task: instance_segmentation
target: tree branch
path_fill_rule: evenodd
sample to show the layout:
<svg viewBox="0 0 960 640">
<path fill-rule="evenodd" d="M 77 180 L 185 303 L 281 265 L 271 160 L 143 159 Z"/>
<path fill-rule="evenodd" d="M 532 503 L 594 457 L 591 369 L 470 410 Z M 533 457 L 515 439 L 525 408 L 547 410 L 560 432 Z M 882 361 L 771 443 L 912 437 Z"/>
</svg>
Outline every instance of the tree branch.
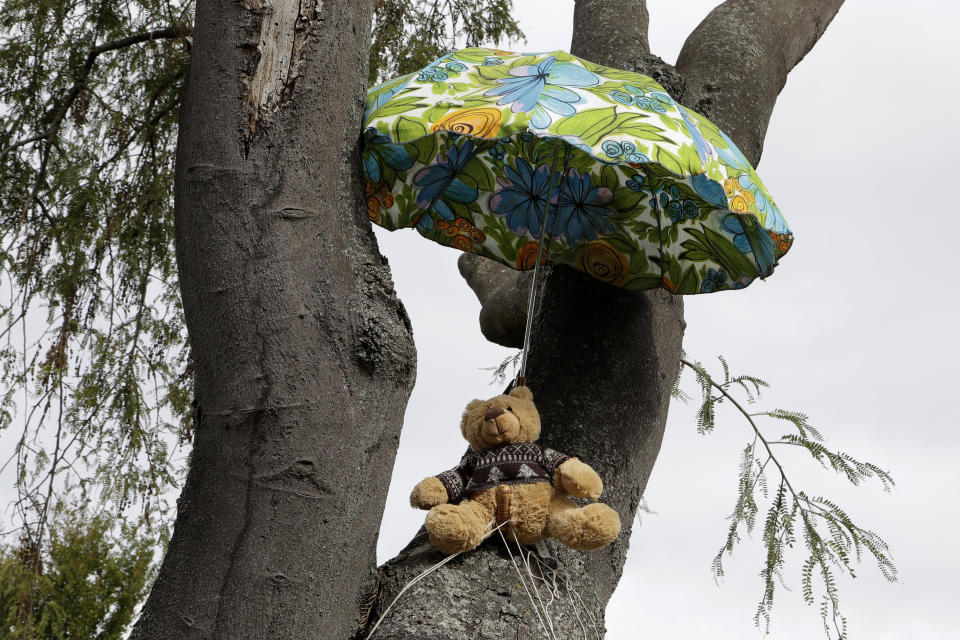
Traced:
<svg viewBox="0 0 960 640">
<path fill-rule="evenodd" d="M 149 31 L 104 43 L 90 49 L 76 79 L 64 98 L 56 107 L 51 109 L 51 115 L 47 118 L 49 123 L 45 131 L 36 135 L 17 141 L 0 151 L 0 157 L 14 149 L 32 142 L 45 141 L 49 144 L 53 142 L 66 115 L 80 93 L 85 88 L 87 80 L 93 68 L 97 58 L 100 54 L 125 48 L 133 45 L 156 40 L 182 38 L 191 35 L 193 31 L 192 27 L 184 25 L 174 25 L 166 28 Z"/>
<path fill-rule="evenodd" d="M 769 120 L 777 98 L 785 83 L 788 74 L 821 37 L 844 0 L 729 0 L 711 12 L 687 39 L 679 55 L 676 67 L 687 83 L 686 105 L 709 118 L 730 136 L 753 165 L 759 162 Z"/>
<path fill-rule="evenodd" d="M 746 419 L 749 423 L 755 434 L 755 439 L 759 439 L 763 444 L 768 456 L 768 461 L 773 461 L 777 468 L 783 480 L 793 496 L 798 501 L 802 499 L 794 489 L 786 475 L 785 471 L 779 460 L 775 456 L 771 448 L 771 443 L 763 435 L 753 418 L 753 414 L 749 413 L 722 385 L 713 380 L 711 376 L 701 367 L 685 358 L 681 358 L 680 362 L 692 370 L 707 378 L 712 386 L 718 390 L 721 394 L 733 404 Z"/>
<path fill-rule="evenodd" d="M 511 348 L 522 348 L 526 319 L 528 294 L 533 272 L 519 272 L 496 262 L 473 254 L 464 253 L 458 260 L 459 271 L 481 303 L 481 309 L 479 321 L 481 332 L 486 339 L 494 343 Z"/>
<path fill-rule="evenodd" d="M 571 47 L 571 52 L 578 56 L 578 51 L 589 51 L 591 61 L 600 62 L 608 66 L 628 68 L 633 60 L 650 53 L 648 32 L 649 16 L 645 0 L 622 0 L 614 4 L 607 0 L 575 0 L 574 24 L 591 24 L 591 29 L 574 29 Z"/>
</svg>

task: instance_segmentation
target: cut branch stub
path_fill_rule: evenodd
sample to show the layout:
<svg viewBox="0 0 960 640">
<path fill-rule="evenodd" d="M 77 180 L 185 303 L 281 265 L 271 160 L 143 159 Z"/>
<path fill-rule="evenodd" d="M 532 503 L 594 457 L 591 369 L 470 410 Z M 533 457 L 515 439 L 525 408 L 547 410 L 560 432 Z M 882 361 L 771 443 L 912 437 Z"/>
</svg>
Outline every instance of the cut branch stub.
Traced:
<svg viewBox="0 0 960 640">
<path fill-rule="evenodd" d="M 487 340 L 511 348 L 521 348 L 523 344 L 529 288 L 532 280 L 532 272 L 519 272 L 489 259 L 472 254 L 465 254 L 458 259 L 458 266 L 461 274 L 476 295 L 482 306 L 479 319 L 481 331 Z"/>
</svg>

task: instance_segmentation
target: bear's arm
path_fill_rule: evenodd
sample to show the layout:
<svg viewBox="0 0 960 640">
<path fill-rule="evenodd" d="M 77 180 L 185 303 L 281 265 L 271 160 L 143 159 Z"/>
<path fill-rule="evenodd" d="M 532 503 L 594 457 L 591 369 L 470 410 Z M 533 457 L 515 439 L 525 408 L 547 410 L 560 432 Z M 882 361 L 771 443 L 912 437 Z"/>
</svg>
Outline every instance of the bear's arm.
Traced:
<svg viewBox="0 0 960 640">
<path fill-rule="evenodd" d="M 411 506 L 421 509 L 430 509 L 435 506 L 449 502 L 457 502 L 463 497 L 466 485 L 472 473 L 473 460 L 468 451 L 461 460 L 457 467 L 427 478 L 418 483 L 411 494 L 410 499 Z"/>
<path fill-rule="evenodd" d="M 588 465 L 575 458 L 570 457 L 548 448 L 543 449 L 544 467 L 548 474 L 553 480 L 554 487 L 559 490 L 574 496 L 583 498 L 598 499 L 603 490 L 603 483 L 598 474 Z"/>
<path fill-rule="evenodd" d="M 410 496 L 410 503 L 412 507 L 420 509 L 428 510 L 436 506 L 447 502 L 447 490 L 441 481 L 436 476 L 431 476 L 418 483 L 414 488 Z"/>
</svg>

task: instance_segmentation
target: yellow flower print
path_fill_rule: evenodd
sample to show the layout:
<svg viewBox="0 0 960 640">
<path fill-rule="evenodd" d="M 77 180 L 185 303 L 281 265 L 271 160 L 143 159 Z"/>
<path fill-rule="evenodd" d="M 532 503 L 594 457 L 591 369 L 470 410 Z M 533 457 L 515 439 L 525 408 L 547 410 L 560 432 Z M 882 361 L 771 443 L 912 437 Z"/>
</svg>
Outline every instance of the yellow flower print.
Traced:
<svg viewBox="0 0 960 640">
<path fill-rule="evenodd" d="M 499 130 L 502 114 L 499 109 L 487 107 L 458 110 L 448 114 L 432 125 L 430 132 L 434 133 L 443 130 L 459 134 L 469 135 L 482 138 L 494 138 Z"/>
<path fill-rule="evenodd" d="M 597 240 L 588 243 L 578 252 L 577 261 L 578 267 L 585 272 L 602 281 L 613 284 L 621 284 L 630 274 L 629 263 L 625 256 L 605 242 Z"/>
<path fill-rule="evenodd" d="M 735 195 L 730 201 L 729 207 L 730 211 L 737 213 L 746 213 L 750 212 L 750 206 L 746 199 L 741 195 Z"/>
<path fill-rule="evenodd" d="M 521 246 L 516 255 L 516 265 L 517 269 L 523 271 L 533 269 L 535 265 L 536 261 L 538 242 L 530 241 Z M 541 254 L 540 264 L 545 264 L 546 260 L 546 251 L 547 247 L 543 247 Z"/>
</svg>

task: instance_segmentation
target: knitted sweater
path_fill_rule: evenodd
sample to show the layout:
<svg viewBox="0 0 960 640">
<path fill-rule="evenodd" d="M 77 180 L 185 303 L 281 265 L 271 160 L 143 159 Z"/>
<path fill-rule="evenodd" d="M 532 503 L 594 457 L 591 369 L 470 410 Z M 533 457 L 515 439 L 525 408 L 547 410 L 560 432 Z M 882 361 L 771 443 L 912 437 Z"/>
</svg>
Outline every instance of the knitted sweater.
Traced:
<svg viewBox="0 0 960 640">
<path fill-rule="evenodd" d="M 559 465 L 570 457 L 549 448 L 542 448 L 537 443 L 525 442 L 521 443 L 502 445 L 488 450 L 477 452 L 470 450 L 463 457 L 457 467 L 437 475 L 447 490 L 450 502 L 457 502 L 476 491 L 491 488 L 501 484 L 513 485 L 540 482 L 551 482 L 554 472 Z"/>
</svg>

